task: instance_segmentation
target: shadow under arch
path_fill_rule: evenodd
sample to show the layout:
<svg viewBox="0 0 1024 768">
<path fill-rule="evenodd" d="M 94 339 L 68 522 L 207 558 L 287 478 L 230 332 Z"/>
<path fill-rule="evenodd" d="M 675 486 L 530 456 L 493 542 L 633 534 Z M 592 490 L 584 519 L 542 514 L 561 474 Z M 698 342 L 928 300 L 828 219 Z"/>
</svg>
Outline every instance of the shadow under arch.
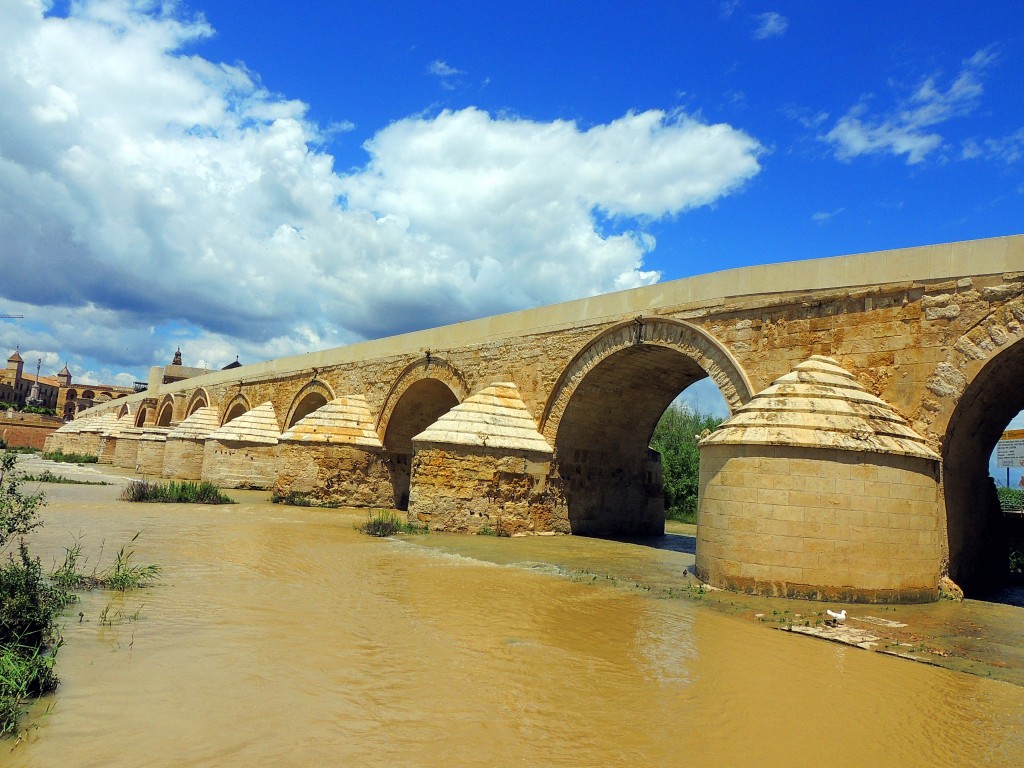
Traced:
<svg viewBox="0 0 1024 768">
<path fill-rule="evenodd" d="M 551 478 L 574 534 L 613 536 L 659 534 L 664 531 L 664 503 L 659 455 L 648 447 L 655 427 L 668 406 L 689 385 L 708 376 L 717 384 L 731 410 L 748 401 L 754 392 L 742 368 L 719 342 L 702 330 L 677 320 L 637 320 L 616 325 L 592 340 L 569 364 L 553 390 L 543 415 L 541 431 L 555 447 Z"/>
<path fill-rule="evenodd" d="M 163 397 L 157 411 L 157 415 L 156 426 L 161 427 L 170 427 L 173 416 L 173 395 L 168 394 Z"/>
<path fill-rule="evenodd" d="M 464 378 L 447 360 L 429 355 L 412 363 L 403 370 L 389 391 L 377 423 L 377 430 L 385 449 L 394 493 L 395 506 L 402 510 L 408 509 L 414 449 L 411 439 L 466 398 L 468 391 Z"/>
<path fill-rule="evenodd" d="M 210 402 L 209 396 L 205 389 L 200 387 L 191 394 L 185 408 L 185 419 L 194 414 L 200 408 L 209 406 Z"/>
<path fill-rule="evenodd" d="M 334 391 L 328 384 L 318 379 L 314 379 L 303 386 L 293 398 L 288 411 L 284 429 L 288 430 L 304 417 L 317 410 L 336 398 Z"/>
<path fill-rule="evenodd" d="M 140 406 L 134 420 L 134 426 L 137 428 L 141 428 L 144 426 L 150 409 L 146 406 Z"/>
<path fill-rule="evenodd" d="M 243 393 L 239 392 L 226 403 L 220 423 L 223 426 L 231 421 L 248 412 L 252 407 L 247 397 Z"/>
<path fill-rule="evenodd" d="M 989 474 L 989 458 L 1007 424 L 1024 406 L 1024 338 L 1020 338 L 995 353 L 967 383 L 948 422 L 942 445 L 943 486 L 949 554 L 949 576 L 971 596 L 989 590 L 1005 580 L 1008 574 L 1008 537 L 1012 523 L 1002 515 L 994 483 Z"/>
</svg>

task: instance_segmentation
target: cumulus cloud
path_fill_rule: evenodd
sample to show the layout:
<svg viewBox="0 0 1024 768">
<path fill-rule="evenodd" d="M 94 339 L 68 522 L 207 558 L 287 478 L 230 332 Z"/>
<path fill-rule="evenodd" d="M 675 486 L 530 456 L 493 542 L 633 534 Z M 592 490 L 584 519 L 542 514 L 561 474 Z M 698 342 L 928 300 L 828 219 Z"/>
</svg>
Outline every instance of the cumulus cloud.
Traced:
<svg viewBox="0 0 1024 768">
<path fill-rule="evenodd" d="M 991 50 L 983 49 L 965 61 L 960 72 L 944 90 L 934 77 L 925 78 L 907 97 L 900 100 L 894 108 L 880 115 L 870 114 L 870 97 L 865 97 L 838 120 L 830 131 L 819 138 L 833 145 L 837 158 L 846 161 L 864 154 L 883 154 L 904 155 L 908 164 L 919 164 L 943 145 L 943 137 L 935 128 L 944 122 L 968 114 L 975 109 L 983 92 L 982 73 L 995 57 Z"/>
<path fill-rule="evenodd" d="M 642 263 L 655 244 L 645 225 L 727 196 L 759 171 L 760 143 L 728 125 L 711 125 L 684 114 L 646 111 L 587 128 L 570 121 L 538 122 L 469 108 L 403 119 L 382 128 L 366 143 L 367 165 L 339 174 L 303 104 L 268 92 L 245 67 L 211 62 L 190 51 L 213 32 L 206 22 L 142 0 L 94 0 L 73 4 L 68 17 L 50 16 L 42 0 L 11 0 L 0 20 L 0 122 L 0 256 L 4 272 L 0 296 L 36 317 L 46 317 L 49 349 L 78 351 L 117 369 L 167 362 L 179 343 L 189 363 L 219 367 L 239 355 L 246 362 L 650 283 L 659 278 Z M 0 340 L 15 331 L 2 325 Z"/>
<path fill-rule="evenodd" d="M 761 40 L 784 35 L 788 28 L 789 22 L 787 18 L 776 12 L 765 12 L 754 16 L 757 26 L 753 33 L 754 39 Z"/>
</svg>

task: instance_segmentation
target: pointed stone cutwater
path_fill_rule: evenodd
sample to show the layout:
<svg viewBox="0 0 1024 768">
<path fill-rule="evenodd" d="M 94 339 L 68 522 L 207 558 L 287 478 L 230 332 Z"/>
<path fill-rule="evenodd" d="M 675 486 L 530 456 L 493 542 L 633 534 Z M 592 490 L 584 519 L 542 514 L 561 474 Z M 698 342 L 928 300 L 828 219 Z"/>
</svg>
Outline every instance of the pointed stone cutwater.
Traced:
<svg viewBox="0 0 1024 768">
<path fill-rule="evenodd" d="M 313 504 L 358 507 L 396 507 L 394 485 L 383 445 L 375 429 L 374 418 L 367 400 L 363 395 L 340 396 L 308 414 L 285 432 L 280 438 L 274 493 L 280 497 L 298 496 Z"/>
<path fill-rule="evenodd" d="M 854 377 L 831 358 L 815 356 L 800 364 L 735 411 L 735 415 L 700 442 L 699 513 L 696 570 L 699 577 L 715 586 L 764 594 L 847 601 L 912 602 L 936 600 L 943 551 L 940 521 L 939 457 L 892 406 L 866 390 Z"/>
<path fill-rule="evenodd" d="M 168 440 L 177 439 L 204 440 L 214 432 L 220 428 L 218 408 L 208 406 L 199 408 L 168 433 Z"/>
<path fill-rule="evenodd" d="M 553 451 L 539 431 L 515 384 L 510 382 L 499 382 L 489 386 L 452 409 L 412 440 L 415 450 L 410 496 L 410 513 L 432 528 L 453 531 L 475 532 L 488 529 L 505 535 L 557 530 L 547 482 Z"/>
<path fill-rule="evenodd" d="M 280 429 L 273 404 L 268 401 L 225 424 L 210 434 L 204 442 L 203 460 L 200 479 L 225 488 L 246 488 L 266 490 L 273 486 L 276 473 L 276 460 Z"/>
<path fill-rule="evenodd" d="M 279 440 L 281 433 L 273 404 L 268 401 L 258 406 L 225 424 L 207 437 L 222 442 L 230 441 L 271 445 L 276 445 Z"/>
<path fill-rule="evenodd" d="M 429 445 L 456 445 L 546 454 L 551 455 L 553 451 L 539 431 L 536 423 L 521 398 L 517 386 L 510 382 L 500 382 L 489 386 L 449 411 L 424 431 L 413 437 L 413 444 L 418 448 Z"/>
<path fill-rule="evenodd" d="M 834 360 L 823 356 L 814 356 L 800 364 L 742 406 L 717 430 L 701 441 L 701 445 L 778 445 L 874 452 L 939 460 L 938 456 L 891 405 L 868 391 L 847 371 Z"/>
<path fill-rule="evenodd" d="M 280 437 L 281 442 L 290 441 L 309 443 L 334 443 L 380 449 L 384 448 L 374 428 L 374 420 L 367 400 L 363 395 L 339 397 L 309 414 L 295 424 Z"/>
</svg>

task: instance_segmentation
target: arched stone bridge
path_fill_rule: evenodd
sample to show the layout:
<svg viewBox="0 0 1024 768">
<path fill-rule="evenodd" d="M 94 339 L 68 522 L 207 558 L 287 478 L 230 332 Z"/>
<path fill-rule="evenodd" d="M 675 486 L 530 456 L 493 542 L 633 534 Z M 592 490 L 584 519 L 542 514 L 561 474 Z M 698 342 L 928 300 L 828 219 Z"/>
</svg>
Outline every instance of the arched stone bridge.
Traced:
<svg viewBox="0 0 1024 768">
<path fill-rule="evenodd" d="M 102 458 L 156 476 L 209 479 L 223 486 L 271 488 L 279 495 L 299 494 L 320 503 L 401 508 L 435 528 L 471 532 L 485 525 L 515 533 L 639 534 L 663 531 L 660 462 L 648 444 L 661 413 L 686 386 L 709 375 L 746 427 L 732 443 L 702 448 L 701 517 L 698 533 L 698 571 L 712 583 L 763 592 L 874 600 L 933 600 L 942 573 L 972 589 L 985 583 L 1002 537 L 986 460 L 1007 422 L 1024 406 L 1024 235 L 731 270 L 217 372 L 165 385 L 155 368 L 147 391 L 96 409 L 55 434 L 52 445 L 98 450 Z M 754 411 L 745 413 L 751 399 L 785 376 Z M 803 431 L 796 442 L 772 425 L 779 420 Z"/>
</svg>

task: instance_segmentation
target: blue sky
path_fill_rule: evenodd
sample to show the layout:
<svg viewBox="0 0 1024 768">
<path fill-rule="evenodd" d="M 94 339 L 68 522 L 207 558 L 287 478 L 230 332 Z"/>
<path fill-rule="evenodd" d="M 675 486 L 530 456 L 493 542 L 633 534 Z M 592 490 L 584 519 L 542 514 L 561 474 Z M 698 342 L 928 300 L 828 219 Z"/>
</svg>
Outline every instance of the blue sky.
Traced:
<svg viewBox="0 0 1024 768">
<path fill-rule="evenodd" d="M 720 269 L 1021 232 L 1024 190 L 1024 4 L 1018 2 L 675 2 L 623 3 L 445 2 L 178 2 L 0 0 L 0 202 L 0 312 L 23 312 L 24 321 L 0 321 L 0 345 L 44 360 L 44 372 L 54 372 L 67 360 L 77 380 L 131 381 L 182 348 L 186 363 L 219 367 L 239 357 L 247 362 Z"/>
</svg>

